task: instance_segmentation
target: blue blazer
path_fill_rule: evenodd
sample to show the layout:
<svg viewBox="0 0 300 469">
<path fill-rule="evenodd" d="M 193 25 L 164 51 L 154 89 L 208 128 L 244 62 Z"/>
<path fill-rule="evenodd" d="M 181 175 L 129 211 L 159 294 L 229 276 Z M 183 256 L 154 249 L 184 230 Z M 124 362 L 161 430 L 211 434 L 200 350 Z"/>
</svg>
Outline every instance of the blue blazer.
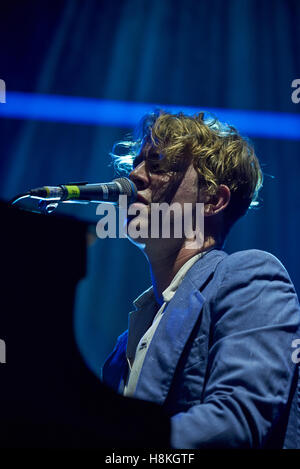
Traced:
<svg viewBox="0 0 300 469">
<path fill-rule="evenodd" d="M 292 344 L 294 339 L 300 338 L 300 313 L 297 295 L 286 270 L 277 258 L 267 252 L 256 250 L 242 251 L 229 255 L 215 248 L 194 264 L 186 275 L 166 309 L 148 349 L 137 385 L 134 397 L 160 404 L 171 417 L 171 446 L 175 448 L 300 448 L 299 398 L 300 394 L 297 360 L 297 353 Z M 128 369 L 126 357 L 127 331 L 119 337 L 115 348 L 104 364 L 102 374 L 104 382 L 121 393 Z"/>
</svg>

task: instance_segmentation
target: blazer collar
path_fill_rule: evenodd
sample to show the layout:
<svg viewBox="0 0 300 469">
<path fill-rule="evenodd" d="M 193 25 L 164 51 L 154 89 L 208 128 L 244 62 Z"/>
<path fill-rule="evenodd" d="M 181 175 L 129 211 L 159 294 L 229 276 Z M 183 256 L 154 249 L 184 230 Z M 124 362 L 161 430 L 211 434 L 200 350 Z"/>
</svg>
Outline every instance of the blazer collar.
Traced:
<svg viewBox="0 0 300 469">
<path fill-rule="evenodd" d="M 202 312 L 202 307 L 205 300 L 200 290 L 216 267 L 219 262 L 227 255 L 224 251 L 214 249 L 208 252 L 193 265 L 187 273 L 169 304 L 167 305 L 159 326 L 149 346 L 138 381 L 134 396 L 140 399 L 149 400 L 161 404 L 165 401 L 170 387 L 177 364 L 189 337 L 196 323 Z"/>
</svg>

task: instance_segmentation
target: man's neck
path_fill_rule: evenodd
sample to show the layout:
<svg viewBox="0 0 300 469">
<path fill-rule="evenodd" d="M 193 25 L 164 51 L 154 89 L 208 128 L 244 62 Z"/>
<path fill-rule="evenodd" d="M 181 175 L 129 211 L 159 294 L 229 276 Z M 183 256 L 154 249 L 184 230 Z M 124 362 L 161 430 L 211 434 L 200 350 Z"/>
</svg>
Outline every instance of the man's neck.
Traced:
<svg viewBox="0 0 300 469">
<path fill-rule="evenodd" d="M 178 250 L 171 251 L 161 250 L 159 254 L 154 252 L 146 253 L 147 259 L 149 263 L 153 287 L 156 299 L 159 304 L 163 304 L 163 298 L 162 293 L 170 284 L 177 273 L 185 263 L 197 254 L 198 254 L 212 248 L 217 244 L 215 242 L 211 237 L 204 242 L 203 247 L 196 249 L 189 249 L 182 247 Z"/>
</svg>

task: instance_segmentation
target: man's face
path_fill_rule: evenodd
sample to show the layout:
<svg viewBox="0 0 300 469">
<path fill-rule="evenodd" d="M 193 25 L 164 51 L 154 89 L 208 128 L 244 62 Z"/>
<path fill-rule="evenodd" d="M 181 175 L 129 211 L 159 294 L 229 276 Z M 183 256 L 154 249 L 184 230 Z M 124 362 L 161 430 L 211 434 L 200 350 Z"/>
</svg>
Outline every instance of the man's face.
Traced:
<svg viewBox="0 0 300 469">
<path fill-rule="evenodd" d="M 127 228 L 129 235 L 129 239 L 140 247 L 144 247 L 148 248 L 153 245 L 162 247 L 168 245 L 177 246 L 182 245 L 184 238 L 184 233 L 179 239 L 173 236 L 173 229 L 175 224 L 183 230 L 183 216 L 185 208 L 183 205 L 189 203 L 189 207 L 195 207 L 198 197 L 198 175 L 191 162 L 181 171 L 173 171 L 165 172 L 156 170 L 152 172 L 152 167 L 139 155 L 136 160 L 136 165 L 128 177 L 136 184 L 138 192 L 137 201 L 129 207 L 130 213 L 135 212 L 137 216 L 129 216 Z M 171 225 L 171 235 L 169 239 L 161 239 L 162 227 L 161 225 L 167 217 L 162 217 L 159 222 L 159 236 L 153 239 L 153 219 L 150 214 L 155 210 L 153 204 L 160 204 L 166 203 L 170 206 L 182 208 L 175 212 L 171 211 L 170 215 Z M 130 230 L 135 228 L 137 225 L 141 234 L 139 238 L 134 238 L 130 234 Z M 143 235 L 147 232 L 147 236 Z"/>
</svg>

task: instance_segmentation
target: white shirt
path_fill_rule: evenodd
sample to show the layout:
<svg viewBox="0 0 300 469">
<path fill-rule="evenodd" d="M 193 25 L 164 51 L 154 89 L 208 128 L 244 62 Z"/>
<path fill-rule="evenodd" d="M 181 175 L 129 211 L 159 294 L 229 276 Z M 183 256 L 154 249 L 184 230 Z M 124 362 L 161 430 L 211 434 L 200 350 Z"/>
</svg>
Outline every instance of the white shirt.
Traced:
<svg viewBox="0 0 300 469">
<path fill-rule="evenodd" d="M 205 251 L 194 256 L 190 259 L 182 266 L 173 279 L 170 285 L 166 288 L 162 294 L 164 302 L 155 315 L 157 304 L 152 286 L 140 295 L 133 303 L 136 309 L 129 314 L 129 324 L 128 339 L 126 355 L 129 366 L 129 371 L 123 394 L 126 396 L 132 396 L 135 390 L 144 360 L 151 341 L 162 317 L 166 306 L 171 300 L 175 294 L 177 289 L 187 272 L 192 266 L 196 262 L 208 251 Z"/>
</svg>

